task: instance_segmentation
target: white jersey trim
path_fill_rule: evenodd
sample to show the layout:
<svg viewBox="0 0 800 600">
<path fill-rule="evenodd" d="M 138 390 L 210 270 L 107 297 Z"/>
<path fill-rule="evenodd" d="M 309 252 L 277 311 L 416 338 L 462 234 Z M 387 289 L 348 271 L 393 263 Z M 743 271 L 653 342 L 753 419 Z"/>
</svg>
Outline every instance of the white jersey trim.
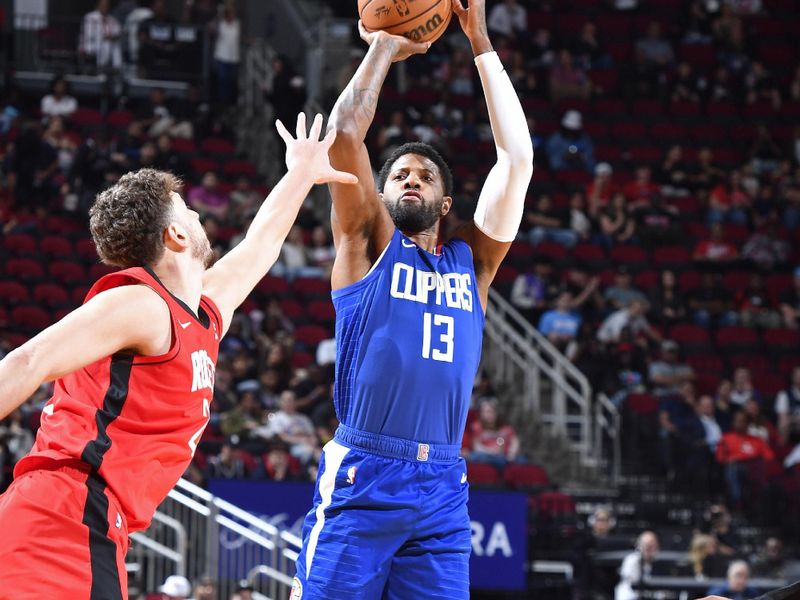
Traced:
<svg viewBox="0 0 800 600">
<path fill-rule="evenodd" d="M 321 501 L 316 510 L 316 522 L 311 531 L 306 552 L 306 581 L 310 576 L 311 567 L 321 531 L 325 523 L 325 511 L 331 504 L 336 481 L 336 476 L 349 449 L 332 440 L 323 447 L 324 462 L 325 468 L 319 479 L 319 489 Z"/>
</svg>

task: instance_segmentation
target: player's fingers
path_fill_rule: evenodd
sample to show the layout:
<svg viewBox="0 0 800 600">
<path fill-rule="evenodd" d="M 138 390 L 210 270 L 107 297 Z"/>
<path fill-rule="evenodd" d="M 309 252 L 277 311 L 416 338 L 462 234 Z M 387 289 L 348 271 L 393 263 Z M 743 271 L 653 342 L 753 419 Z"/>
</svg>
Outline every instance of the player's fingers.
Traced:
<svg viewBox="0 0 800 600">
<path fill-rule="evenodd" d="M 331 169 L 325 176 L 326 181 L 338 182 L 338 183 L 355 185 L 359 183 L 359 179 L 353 174 L 346 172 Z"/>
<path fill-rule="evenodd" d="M 359 34 L 362 39 L 368 43 L 371 43 L 372 36 L 372 32 L 366 28 L 362 20 L 359 19 L 358 24 L 358 28 Z"/>
<path fill-rule="evenodd" d="M 277 119 L 275 125 L 278 133 L 287 145 L 294 139 L 283 123 Z"/>
<path fill-rule="evenodd" d="M 298 115 L 296 127 L 296 133 L 297 139 L 304 139 L 307 137 L 306 122 L 306 117 L 304 112 L 300 112 Z"/>
<path fill-rule="evenodd" d="M 319 141 L 323 121 L 323 117 L 321 114 L 317 113 L 312 124 L 311 131 L 309 135 L 309 139 L 315 141 Z"/>
<path fill-rule="evenodd" d="M 327 133 L 323 140 L 323 144 L 324 144 L 326 148 L 330 148 L 333 144 L 336 138 L 336 128 L 330 128 Z"/>
<path fill-rule="evenodd" d="M 465 14 L 467 10 L 460 0 L 453 0 L 452 7 L 453 11 L 456 15 L 461 16 Z"/>
</svg>

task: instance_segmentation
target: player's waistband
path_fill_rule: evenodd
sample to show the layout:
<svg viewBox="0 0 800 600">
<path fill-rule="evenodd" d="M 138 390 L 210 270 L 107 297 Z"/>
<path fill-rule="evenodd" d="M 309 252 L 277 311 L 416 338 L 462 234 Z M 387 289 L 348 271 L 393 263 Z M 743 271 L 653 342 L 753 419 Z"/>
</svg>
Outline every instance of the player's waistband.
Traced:
<svg viewBox="0 0 800 600">
<path fill-rule="evenodd" d="M 460 447 L 455 445 L 419 443 L 415 441 L 362 431 L 340 424 L 335 433 L 334 439 L 344 445 L 385 457 L 410 461 L 443 463 L 452 462 L 458 459 L 460 455 Z"/>
</svg>

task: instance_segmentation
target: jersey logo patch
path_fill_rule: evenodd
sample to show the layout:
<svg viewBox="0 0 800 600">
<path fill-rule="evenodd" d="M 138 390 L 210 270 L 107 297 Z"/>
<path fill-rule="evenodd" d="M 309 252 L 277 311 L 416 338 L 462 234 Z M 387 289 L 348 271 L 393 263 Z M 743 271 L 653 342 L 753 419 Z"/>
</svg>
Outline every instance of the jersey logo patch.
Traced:
<svg viewBox="0 0 800 600">
<path fill-rule="evenodd" d="M 348 469 L 347 474 L 347 480 L 350 485 L 354 484 L 357 470 L 356 466 L 352 466 Z"/>
<path fill-rule="evenodd" d="M 187 322 L 185 323 L 179 322 L 180 326 L 184 329 L 189 328 L 187 327 L 191 325 L 191 322 Z"/>
<path fill-rule="evenodd" d="M 429 454 L 429 444 L 419 444 L 418 446 L 417 461 L 427 461 Z"/>
<path fill-rule="evenodd" d="M 120 514 L 118 513 L 117 513 L 115 522 L 115 526 L 118 530 L 121 527 L 122 523 L 122 519 Z"/>
<path fill-rule="evenodd" d="M 303 593 L 303 587 L 301 582 L 298 577 L 294 577 L 292 584 L 291 592 L 288 600 L 301 600 Z"/>
</svg>

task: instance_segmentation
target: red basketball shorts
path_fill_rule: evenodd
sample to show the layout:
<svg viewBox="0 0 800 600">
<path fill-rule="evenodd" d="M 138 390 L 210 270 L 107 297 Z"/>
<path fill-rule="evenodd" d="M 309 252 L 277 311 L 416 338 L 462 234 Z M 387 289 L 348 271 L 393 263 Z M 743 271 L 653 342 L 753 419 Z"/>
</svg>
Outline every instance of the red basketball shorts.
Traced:
<svg viewBox="0 0 800 600">
<path fill-rule="evenodd" d="M 56 466 L 52 470 L 38 469 L 20 474 L 0 498 L 0 600 L 29 600 L 45 598 L 56 600 L 127 600 L 127 581 L 124 558 L 128 547 L 127 527 L 115 497 L 107 490 L 103 480 L 86 469 L 69 466 Z"/>
</svg>

